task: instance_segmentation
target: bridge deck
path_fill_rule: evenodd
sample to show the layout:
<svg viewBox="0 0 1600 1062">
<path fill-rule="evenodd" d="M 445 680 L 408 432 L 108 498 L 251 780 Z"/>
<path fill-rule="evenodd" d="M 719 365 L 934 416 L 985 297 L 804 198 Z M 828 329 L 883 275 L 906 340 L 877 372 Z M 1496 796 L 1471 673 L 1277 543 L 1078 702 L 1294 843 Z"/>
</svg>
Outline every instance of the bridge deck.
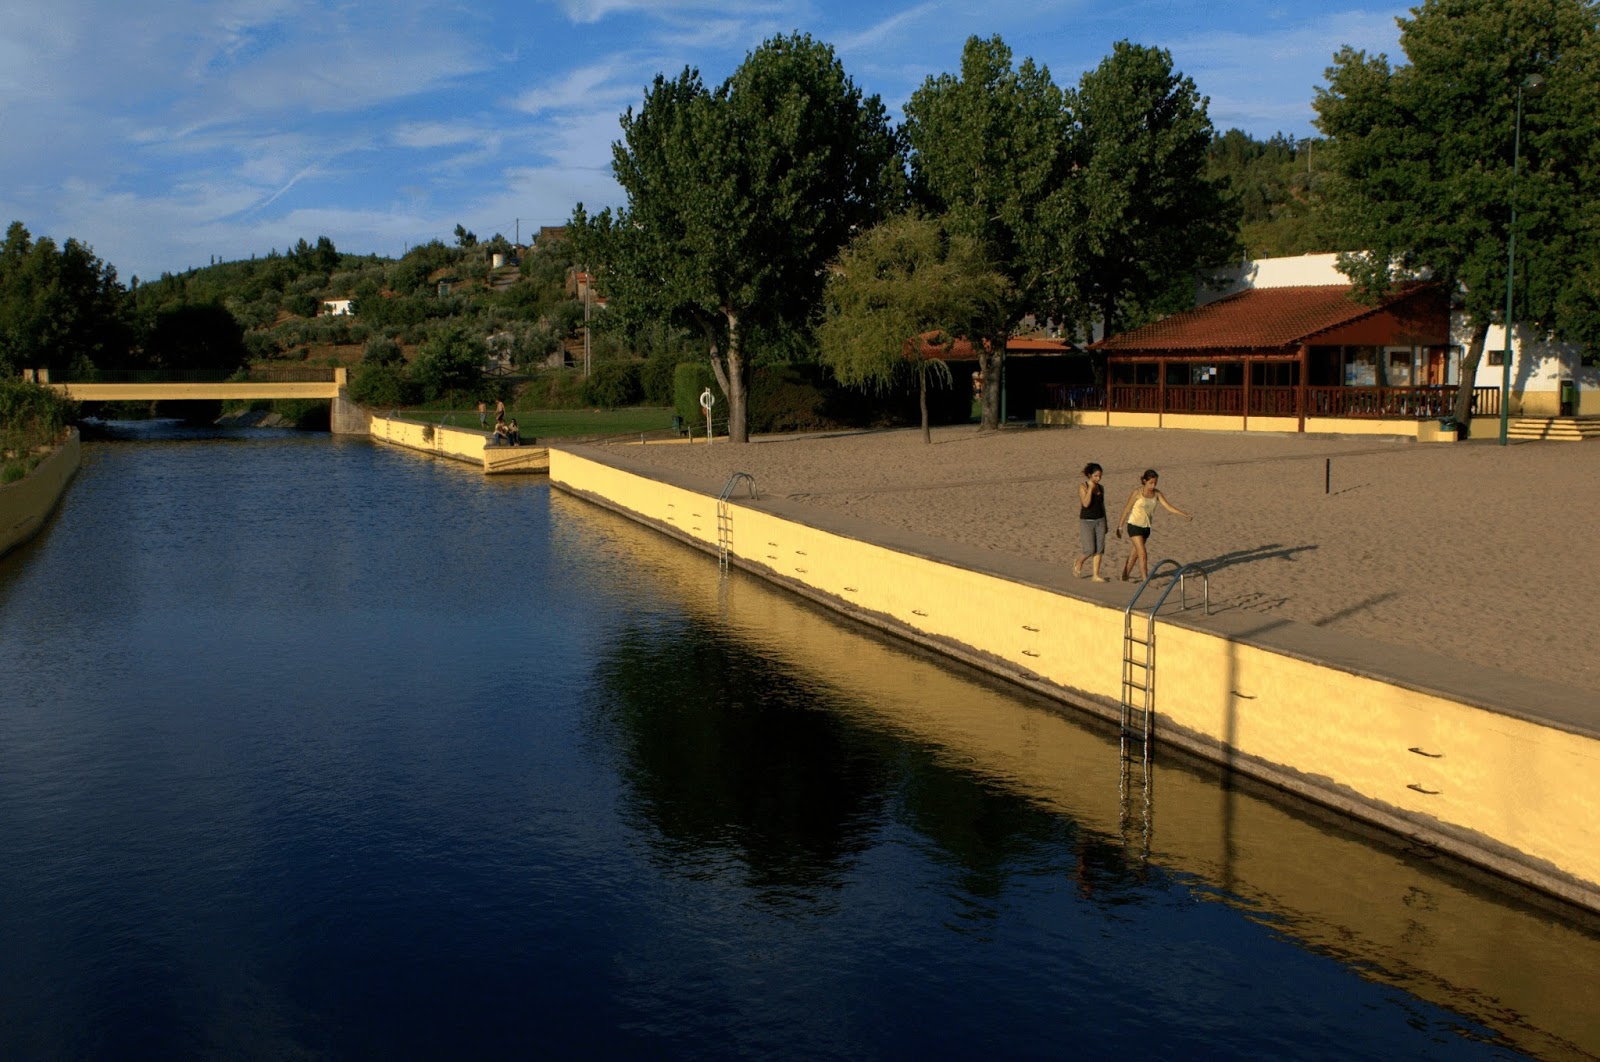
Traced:
<svg viewBox="0 0 1600 1062">
<path fill-rule="evenodd" d="M 340 383 L 336 381 L 314 382 L 265 382 L 204 383 L 52 383 L 47 385 L 75 401 L 154 401 L 290 399 L 333 399 L 339 397 Z"/>
</svg>

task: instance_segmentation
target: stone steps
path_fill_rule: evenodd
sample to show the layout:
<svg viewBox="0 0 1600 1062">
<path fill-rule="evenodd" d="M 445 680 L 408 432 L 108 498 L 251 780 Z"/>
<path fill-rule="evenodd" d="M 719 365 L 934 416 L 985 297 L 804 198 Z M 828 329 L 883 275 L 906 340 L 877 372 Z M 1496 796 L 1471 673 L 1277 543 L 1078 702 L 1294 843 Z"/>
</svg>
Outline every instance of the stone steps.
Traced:
<svg viewBox="0 0 1600 1062">
<path fill-rule="evenodd" d="M 1525 440 L 1568 441 L 1581 441 L 1589 439 L 1600 439 L 1600 417 L 1591 416 L 1577 417 L 1518 417 L 1510 419 L 1507 426 L 1507 437 Z"/>
</svg>

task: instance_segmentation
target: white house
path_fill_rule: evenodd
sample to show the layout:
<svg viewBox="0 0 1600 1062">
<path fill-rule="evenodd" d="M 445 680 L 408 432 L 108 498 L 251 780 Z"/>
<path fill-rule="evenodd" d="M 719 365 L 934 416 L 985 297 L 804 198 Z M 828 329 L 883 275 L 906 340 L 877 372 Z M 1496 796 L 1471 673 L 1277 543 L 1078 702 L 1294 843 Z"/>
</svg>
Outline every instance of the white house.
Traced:
<svg viewBox="0 0 1600 1062">
<path fill-rule="evenodd" d="M 353 315 L 353 299 L 349 298 L 340 298 L 342 299 L 323 300 L 321 304 L 322 308 L 321 315 Z"/>
</svg>

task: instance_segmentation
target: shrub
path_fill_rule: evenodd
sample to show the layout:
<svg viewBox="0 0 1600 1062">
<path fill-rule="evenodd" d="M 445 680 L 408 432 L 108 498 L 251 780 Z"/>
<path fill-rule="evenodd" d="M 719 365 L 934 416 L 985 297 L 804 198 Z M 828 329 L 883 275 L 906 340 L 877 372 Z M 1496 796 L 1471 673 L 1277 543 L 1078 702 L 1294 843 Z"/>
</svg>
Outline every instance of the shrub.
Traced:
<svg viewBox="0 0 1600 1062">
<path fill-rule="evenodd" d="M 11 451 L 23 456 L 36 447 L 53 444 L 71 419 L 77 415 L 77 404 L 63 398 L 51 389 L 19 378 L 0 379 L 0 450 Z"/>
<path fill-rule="evenodd" d="M 638 362 L 614 360 L 600 362 L 594 366 L 590 376 L 585 380 L 582 391 L 585 402 L 592 406 L 610 409 L 637 404 L 642 396 L 639 375 L 640 366 Z"/>
<path fill-rule="evenodd" d="M 399 345 L 391 338 L 380 335 L 368 339 L 363 350 L 361 365 L 398 365 L 405 361 Z"/>
<path fill-rule="evenodd" d="M 713 372 L 708 364 L 701 361 L 679 363 L 673 370 L 673 405 L 675 411 L 685 424 L 691 425 L 703 422 L 704 415 L 699 402 L 700 396 L 707 387 L 711 387 L 719 402 L 724 401 L 719 389 L 715 387 Z"/>
<path fill-rule="evenodd" d="M 363 361 L 351 374 L 349 393 L 352 400 L 366 406 L 382 408 L 394 408 L 413 404 L 417 397 L 417 389 L 412 383 L 403 363 L 380 364 Z"/>
<path fill-rule="evenodd" d="M 751 433 L 765 433 L 815 430 L 839 425 L 831 411 L 836 387 L 830 387 L 831 377 L 818 365 L 776 364 L 758 368 L 753 371 L 748 395 L 747 424 Z"/>
</svg>

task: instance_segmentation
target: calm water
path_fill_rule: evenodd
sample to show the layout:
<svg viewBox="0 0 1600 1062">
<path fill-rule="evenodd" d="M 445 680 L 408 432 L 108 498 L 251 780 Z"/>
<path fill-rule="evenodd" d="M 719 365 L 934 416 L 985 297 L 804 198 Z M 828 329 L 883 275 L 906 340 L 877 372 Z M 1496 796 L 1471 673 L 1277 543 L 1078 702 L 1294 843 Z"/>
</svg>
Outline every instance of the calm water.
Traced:
<svg viewBox="0 0 1600 1062">
<path fill-rule="evenodd" d="M 543 479 L 487 480 L 473 470 L 358 441 L 266 432 L 202 436 L 146 427 L 142 439 L 87 445 L 85 467 L 44 536 L 0 562 L 0 1058 L 786 1057 L 791 1058 L 1498 1058 L 1600 1051 L 1594 1000 L 1600 936 L 1440 868 L 1176 764 L 1156 776 L 1147 846 L 1140 804 L 1118 800 L 1114 741 L 1059 712 L 835 621 L 738 574 L 720 583 L 714 561 L 549 490 Z"/>
</svg>

